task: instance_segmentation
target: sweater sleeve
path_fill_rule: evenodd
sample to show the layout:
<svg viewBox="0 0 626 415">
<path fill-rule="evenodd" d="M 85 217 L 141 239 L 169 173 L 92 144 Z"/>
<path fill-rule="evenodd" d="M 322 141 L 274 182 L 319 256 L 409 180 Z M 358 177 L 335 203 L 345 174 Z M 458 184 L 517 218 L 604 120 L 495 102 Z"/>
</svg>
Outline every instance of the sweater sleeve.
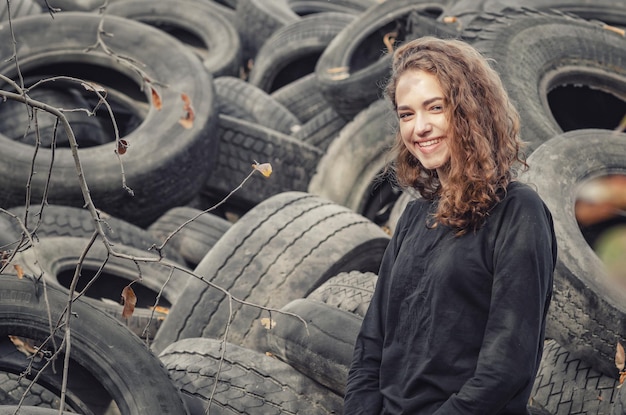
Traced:
<svg viewBox="0 0 626 415">
<path fill-rule="evenodd" d="M 407 206 L 385 251 L 378 274 L 377 284 L 361 326 L 360 331 L 355 342 L 353 357 L 348 375 L 344 400 L 344 415 L 380 414 L 383 406 L 383 397 L 380 390 L 379 377 L 381 358 L 384 340 L 384 334 L 382 322 L 385 305 L 385 287 L 401 242 L 402 236 L 405 232 L 408 206 Z"/>
<path fill-rule="evenodd" d="M 459 392 L 451 396 L 435 413 L 439 415 L 466 414 L 496 414 L 534 382 L 544 337 L 544 322 L 551 295 L 552 277 L 556 261 L 556 244 L 551 215 L 539 197 L 530 188 L 516 201 L 510 201 L 503 211 L 496 237 L 493 261 L 494 271 L 490 309 L 484 337 L 474 376 L 465 383 Z"/>
</svg>

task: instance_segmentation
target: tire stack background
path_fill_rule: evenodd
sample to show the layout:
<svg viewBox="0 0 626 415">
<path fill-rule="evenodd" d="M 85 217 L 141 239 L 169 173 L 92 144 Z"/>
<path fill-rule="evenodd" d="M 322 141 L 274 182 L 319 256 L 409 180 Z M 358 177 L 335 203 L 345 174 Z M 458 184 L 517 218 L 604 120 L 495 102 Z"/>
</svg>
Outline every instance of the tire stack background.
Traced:
<svg viewBox="0 0 626 415">
<path fill-rule="evenodd" d="M 72 342 L 66 411 L 85 414 L 202 414 L 208 409 L 217 414 L 339 414 L 354 340 L 375 285 L 380 259 L 400 213 L 416 195 L 398 190 L 381 172 L 394 136 L 394 115 L 381 96 L 393 49 L 400 43 L 425 35 L 464 39 L 490 58 L 520 114 L 530 169 L 519 177 L 535 187 L 554 214 L 559 256 L 543 358 L 528 409 L 537 414 L 624 414 L 626 401 L 614 359 L 617 345 L 626 343 L 626 287 L 611 277 L 595 249 L 604 232 L 625 227 L 625 213 L 589 227 L 578 223 L 575 208 L 580 189 L 594 179 L 626 174 L 626 36 L 626 3 L 620 0 L 329 0 L 110 0 L 103 9 L 104 0 L 47 0 L 24 0 L 0 3 L 0 14 L 2 39 L 0 73 L 28 91 L 29 97 L 63 110 L 74 132 L 85 177 L 108 239 L 123 257 L 109 257 L 101 240 L 80 260 L 96 228 L 80 188 L 67 134 L 52 116 L 9 99 L 0 103 L 0 249 L 3 253 L 0 299 L 0 408 L 10 410 L 25 396 L 23 413 L 41 414 L 60 405 L 63 360 L 44 368 L 45 360 L 63 345 L 62 329 L 38 351 L 67 302 L 67 294 L 78 263 L 83 263 L 77 288 L 86 292 L 73 303 Z M 122 317 L 121 291 L 131 282 L 139 300 L 133 318 Z M 254 163 L 271 163 L 273 172 L 269 179 L 251 171 Z M 33 371 L 21 378 L 29 362 L 27 355 L 37 361 Z M 5 79 L 1 90 L 15 92 L 17 87 Z M 107 105 L 99 101 L 94 89 L 106 94 Z M 30 390 L 25 389 L 39 369 L 41 373 Z M 127 144 L 122 155 L 115 133 Z"/>
</svg>

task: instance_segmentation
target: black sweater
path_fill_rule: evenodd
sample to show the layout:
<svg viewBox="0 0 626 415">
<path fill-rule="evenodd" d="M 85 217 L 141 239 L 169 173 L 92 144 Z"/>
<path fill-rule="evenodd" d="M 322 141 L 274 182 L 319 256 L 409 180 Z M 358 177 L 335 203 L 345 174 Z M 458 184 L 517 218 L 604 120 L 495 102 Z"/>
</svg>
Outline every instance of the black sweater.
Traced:
<svg viewBox="0 0 626 415">
<path fill-rule="evenodd" d="M 409 414 L 413 415 L 450 414 L 527 414 L 527 405 L 543 349 L 545 320 L 552 292 L 552 280 L 556 259 L 556 243 L 551 214 L 538 195 L 527 185 L 515 182 L 509 185 L 506 196 L 491 211 L 483 227 L 458 238 L 449 227 L 427 227 L 427 220 L 434 204 L 421 199 L 410 202 L 403 213 L 381 263 L 377 286 L 357 339 L 346 389 L 345 414 Z"/>
</svg>

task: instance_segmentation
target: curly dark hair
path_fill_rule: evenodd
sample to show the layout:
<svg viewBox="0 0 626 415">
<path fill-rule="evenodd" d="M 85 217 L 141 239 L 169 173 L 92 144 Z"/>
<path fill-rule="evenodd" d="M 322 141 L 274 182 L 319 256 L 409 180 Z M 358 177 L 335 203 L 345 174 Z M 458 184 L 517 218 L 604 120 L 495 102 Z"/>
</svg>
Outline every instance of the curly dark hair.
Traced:
<svg viewBox="0 0 626 415">
<path fill-rule="evenodd" d="M 385 88 L 385 95 L 397 110 L 396 89 L 399 77 L 408 70 L 421 70 L 433 74 L 438 80 L 444 96 L 444 111 L 449 124 L 449 146 L 451 155 L 449 163 L 443 167 L 446 172 L 446 186 L 442 187 L 436 170 L 426 169 L 415 156 L 411 154 L 403 143 L 398 129 L 391 153 L 394 160 L 391 167 L 399 186 L 415 188 L 423 198 L 438 201 L 432 225 L 443 224 L 456 230 L 457 236 L 480 228 L 492 207 L 502 198 L 508 185 L 516 176 L 516 164 L 528 168 L 522 151 L 523 143 L 519 136 L 519 115 L 509 99 L 498 74 L 490 65 L 487 59 L 468 43 L 455 39 L 442 39 L 426 36 L 405 43 L 394 52 L 391 75 Z"/>
</svg>

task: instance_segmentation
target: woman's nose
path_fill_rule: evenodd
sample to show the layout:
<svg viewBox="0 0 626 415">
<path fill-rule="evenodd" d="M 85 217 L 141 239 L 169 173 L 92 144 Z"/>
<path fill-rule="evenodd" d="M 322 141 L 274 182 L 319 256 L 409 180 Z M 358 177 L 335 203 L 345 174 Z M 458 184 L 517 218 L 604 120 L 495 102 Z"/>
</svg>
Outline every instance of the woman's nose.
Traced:
<svg viewBox="0 0 626 415">
<path fill-rule="evenodd" d="M 416 123 L 415 127 L 416 133 L 419 136 L 423 136 L 431 132 L 432 130 L 432 125 L 429 120 L 428 117 L 418 115 L 416 118 Z"/>
</svg>

